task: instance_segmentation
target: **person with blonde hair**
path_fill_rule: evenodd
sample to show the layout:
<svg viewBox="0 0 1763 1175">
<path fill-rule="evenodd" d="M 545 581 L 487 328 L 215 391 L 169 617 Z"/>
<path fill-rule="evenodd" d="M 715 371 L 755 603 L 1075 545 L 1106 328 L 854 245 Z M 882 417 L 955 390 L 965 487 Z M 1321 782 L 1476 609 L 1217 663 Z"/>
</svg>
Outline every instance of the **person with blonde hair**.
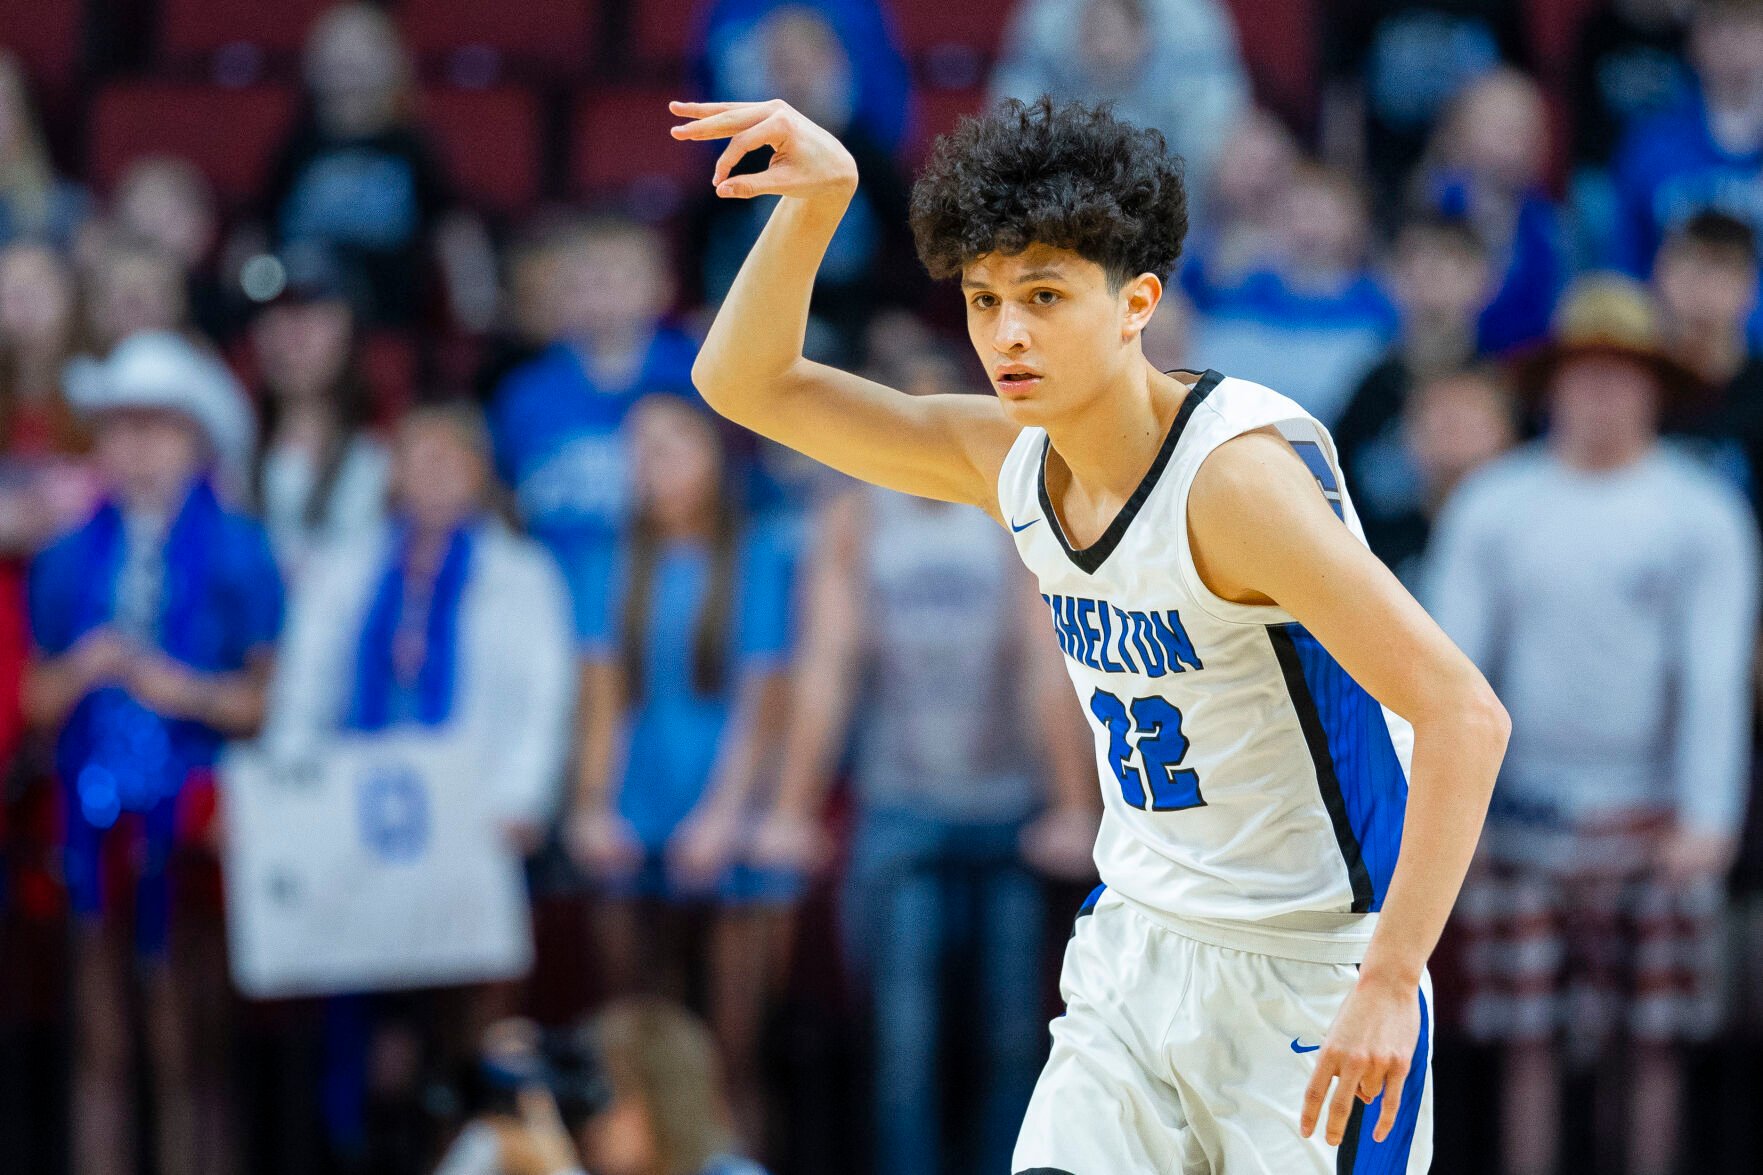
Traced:
<svg viewBox="0 0 1763 1175">
<path fill-rule="evenodd" d="M 588 1121 L 579 1136 L 588 1169 L 598 1175 L 766 1175 L 758 1165 L 735 1154 L 732 1116 L 713 1037 L 707 1027 L 687 1010 L 660 998 L 642 997 L 614 1001 L 591 1020 L 587 1029 L 612 1088 L 613 1100 L 605 1110 Z"/>
<path fill-rule="evenodd" d="M 19 238 L 42 238 L 61 248 L 68 246 L 88 212 L 90 199 L 81 187 L 56 175 L 28 91 L 23 67 L 16 56 L 0 47 L 0 246 Z"/>
</svg>

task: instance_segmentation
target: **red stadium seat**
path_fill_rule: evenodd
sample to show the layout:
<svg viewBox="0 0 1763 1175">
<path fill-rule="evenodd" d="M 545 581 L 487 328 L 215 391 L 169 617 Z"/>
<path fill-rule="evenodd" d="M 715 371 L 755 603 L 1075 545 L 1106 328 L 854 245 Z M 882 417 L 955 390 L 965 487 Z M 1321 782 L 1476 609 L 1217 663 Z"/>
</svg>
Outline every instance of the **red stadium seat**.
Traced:
<svg viewBox="0 0 1763 1175">
<path fill-rule="evenodd" d="M 379 329 L 365 333 L 360 342 L 359 359 L 362 375 L 368 390 L 374 421 L 388 425 L 394 422 L 415 402 L 418 364 L 415 343 L 406 333 L 392 329 Z"/>
<path fill-rule="evenodd" d="M 903 49 L 911 57 L 953 46 L 971 50 L 989 58 L 996 53 L 1018 0 L 960 0 L 954 4 L 946 0 L 892 0 L 893 21 Z"/>
<path fill-rule="evenodd" d="M 694 41 L 706 18 L 707 3 L 703 0 L 673 0 L 672 3 L 638 2 L 630 10 L 630 32 L 633 55 L 646 66 L 663 68 L 674 73 L 681 72 L 694 46 Z"/>
<path fill-rule="evenodd" d="M 22 61 L 27 71 L 39 86 L 58 89 L 68 84 L 78 71 L 81 59 L 83 0 L 0 0 L 0 47 L 15 53 Z"/>
<path fill-rule="evenodd" d="M 915 120 L 908 155 L 915 161 L 920 160 L 927 154 L 936 137 L 953 129 L 962 116 L 978 114 L 986 108 L 987 92 L 979 87 L 953 89 L 925 88 L 918 92 Z"/>
<path fill-rule="evenodd" d="M 398 11 L 401 26 L 413 50 L 424 59 L 443 62 L 449 72 L 496 76 L 510 68 L 559 77 L 580 77 L 591 67 L 598 13 L 597 0 L 404 0 Z"/>
<path fill-rule="evenodd" d="M 291 89 L 272 86 L 232 89 L 184 83 L 141 82 L 108 84 L 93 102 L 88 131 L 88 163 L 91 177 L 102 189 L 112 186 L 133 160 L 151 154 L 168 154 L 188 159 L 207 175 L 223 199 L 237 207 L 258 195 L 272 155 L 290 128 L 298 97 Z"/>
<path fill-rule="evenodd" d="M 1298 124 L 1306 127 L 1315 120 L 1320 81 L 1318 10 L 1314 0 L 1229 0 L 1229 7 L 1235 18 L 1239 47 L 1261 102 Z"/>
<path fill-rule="evenodd" d="M 660 89 L 598 90 L 579 98 L 574 112 L 570 168 L 571 186 L 580 195 L 612 193 L 646 185 L 658 185 L 680 193 L 688 183 L 708 184 L 713 159 L 700 145 L 673 141 L 667 130 L 680 121 L 666 107 L 672 92 Z"/>
<path fill-rule="evenodd" d="M 236 46 L 248 46 L 264 54 L 289 60 L 301 53 L 308 32 L 318 16 L 331 6 L 336 0 L 276 0 L 272 4 L 254 0 L 160 0 L 159 52 L 172 62 L 205 59 Z"/>
<path fill-rule="evenodd" d="M 539 194 L 542 168 L 538 100 L 528 89 L 513 87 L 502 87 L 486 90 L 429 89 L 422 94 L 422 123 L 466 201 L 504 214 L 520 212 L 530 206 Z"/>
</svg>

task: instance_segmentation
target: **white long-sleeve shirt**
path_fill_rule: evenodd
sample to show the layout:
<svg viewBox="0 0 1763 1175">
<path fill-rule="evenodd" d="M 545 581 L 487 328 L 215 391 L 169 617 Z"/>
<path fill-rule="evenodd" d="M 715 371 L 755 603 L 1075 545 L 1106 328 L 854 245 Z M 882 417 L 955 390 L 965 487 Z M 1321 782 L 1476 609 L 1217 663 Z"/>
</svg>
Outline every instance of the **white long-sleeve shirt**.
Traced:
<svg viewBox="0 0 1763 1175">
<path fill-rule="evenodd" d="M 484 785 L 495 790 L 493 809 L 503 819 L 535 824 L 547 818 L 559 799 L 571 725 L 576 677 L 573 633 L 566 587 L 551 557 L 537 544 L 492 524 L 478 530 L 460 610 L 455 695 L 452 717 L 434 733 L 437 738 L 461 739 L 490 766 Z M 364 620 L 391 554 L 391 531 L 384 527 L 316 553 L 295 591 L 271 689 L 263 743 L 274 758 L 299 761 L 323 755 L 326 742 L 339 734 L 353 694 L 357 653 Z"/>
<path fill-rule="evenodd" d="M 1435 528 L 1423 596 L 1440 625 L 1486 673 L 1514 720 L 1496 808 L 1567 826 L 1630 810 L 1664 811 L 1700 831 L 1736 834 L 1743 817 L 1748 777 L 1751 659 L 1758 616 L 1758 536 L 1742 497 L 1686 458 L 1660 447 L 1619 471 L 1591 472 L 1571 468 L 1539 444 L 1496 462 L 1469 480 L 1449 503 Z"/>
</svg>

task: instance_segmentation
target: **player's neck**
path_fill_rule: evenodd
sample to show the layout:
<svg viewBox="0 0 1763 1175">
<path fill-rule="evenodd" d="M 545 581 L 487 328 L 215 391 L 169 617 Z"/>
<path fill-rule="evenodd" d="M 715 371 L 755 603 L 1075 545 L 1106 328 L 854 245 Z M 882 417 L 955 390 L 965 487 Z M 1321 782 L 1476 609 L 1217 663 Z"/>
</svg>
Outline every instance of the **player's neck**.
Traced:
<svg viewBox="0 0 1763 1175">
<path fill-rule="evenodd" d="M 1168 433 L 1191 384 L 1159 372 L 1150 362 L 1139 362 L 1128 378 L 1110 387 L 1104 396 L 1067 418 L 1046 424 L 1052 450 L 1048 462 L 1048 488 L 1058 502 L 1070 502 L 1079 508 L 1117 506 L 1132 494 L 1144 477 Z"/>
</svg>

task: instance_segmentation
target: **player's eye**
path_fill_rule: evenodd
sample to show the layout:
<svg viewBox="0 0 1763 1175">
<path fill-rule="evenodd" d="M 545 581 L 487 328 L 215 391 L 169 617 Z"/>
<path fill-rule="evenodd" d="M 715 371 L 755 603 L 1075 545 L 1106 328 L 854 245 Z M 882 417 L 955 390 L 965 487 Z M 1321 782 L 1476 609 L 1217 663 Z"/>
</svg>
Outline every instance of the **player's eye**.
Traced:
<svg viewBox="0 0 1763 1175">
<path fill-rule="evenodd" d="M 1051 305 L 1059 299 L 1059 295 L 1054 291 L 1045 289 L 1035 291 L 1032 296 L 1037 305 Z"/>
<path fill-rule="evenodd" d="M 971 305 L 976 309 L 988 309 L 996 304 L 996 298 L 992 295 L 988 293 L 981 293 L 974 296 L 971 300 Z"/>
</svg>

